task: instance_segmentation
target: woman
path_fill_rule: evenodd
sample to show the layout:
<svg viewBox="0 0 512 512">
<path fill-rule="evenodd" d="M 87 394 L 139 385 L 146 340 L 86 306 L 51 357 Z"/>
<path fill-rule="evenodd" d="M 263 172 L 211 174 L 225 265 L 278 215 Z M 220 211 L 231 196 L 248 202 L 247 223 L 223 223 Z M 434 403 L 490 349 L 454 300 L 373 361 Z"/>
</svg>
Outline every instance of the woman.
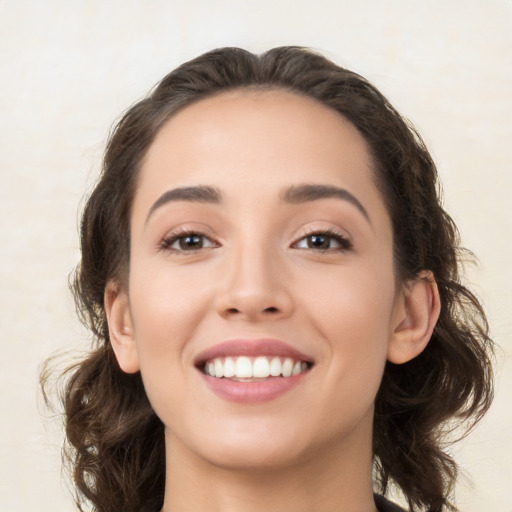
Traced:
<svg viewBox="0 0 512 512">
<path fill-rule="evenodd" d="M 218 49 L 185 64 L 166 76 L 150 95 L 127 111 L 110 138 L 100 179 L 85 208 L 81 229 L 82 258 L 73 284 L 78 307 L 98 342 L 89 357 L 71 369 L 64 400 L 68 451 L 77 489 L 77 503 L 91 502 L 97 511 L 310 511 L 391 511 L 399 509 L 381 497 L 393 482 L 402 490 L 411 510 L 441 511 L 451 509 L 450 496 L 458 467 L 445 450 L 441 435 L 448 422 L 475 423 L 489 407 L 492 395 L 491 346 L 484 312 L 474 295 L 460 283 L 457 229 L 439 202 L 436 169 L 420 137 L 369 82 L 308 50 L 285 46 L 258 56 L 236 48 Z"/>
</svg>

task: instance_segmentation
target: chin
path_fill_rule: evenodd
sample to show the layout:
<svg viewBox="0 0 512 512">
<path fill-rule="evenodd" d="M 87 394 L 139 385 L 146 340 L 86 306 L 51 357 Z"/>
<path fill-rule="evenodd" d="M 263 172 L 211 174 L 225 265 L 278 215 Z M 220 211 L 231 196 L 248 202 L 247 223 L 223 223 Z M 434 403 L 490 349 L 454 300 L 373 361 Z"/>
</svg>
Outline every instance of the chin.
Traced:
<svg viewBox="0 0 512 512">
<path fill-rule="evenodd" d="M 170 453 L 177 448 L 175 443 L 187 445 L 187 451 L 191 452 L 199 459 L 215 467 L 227 470 L 250 471 L 281 469 L 292 466 L 304 458 L 306 450 L 304 444 L 291 430 L 283 425 L 279 428 L 261 425 L 255 422 L 251 425 L 244 425 L 243 421 L 233 426 L 226 425 L 224 429 L 207 428 L 203 427 L 197 436 L 189 437 L 189 442 L 185 439 L 179 439 L 175 437 L 168 448 Z"/>
<path fill-rule="evenodd" d="M 213 465 L 224 470 L 237 471 L 253 472 L 285 469 L 296 465 L 302 458 L 300 453 L 293 453 L 286 447 L 282 446 L 274 447 L 253 443 L 252 446 L 231 446 L 205 454 L 205 459 Z"/>
</svg>

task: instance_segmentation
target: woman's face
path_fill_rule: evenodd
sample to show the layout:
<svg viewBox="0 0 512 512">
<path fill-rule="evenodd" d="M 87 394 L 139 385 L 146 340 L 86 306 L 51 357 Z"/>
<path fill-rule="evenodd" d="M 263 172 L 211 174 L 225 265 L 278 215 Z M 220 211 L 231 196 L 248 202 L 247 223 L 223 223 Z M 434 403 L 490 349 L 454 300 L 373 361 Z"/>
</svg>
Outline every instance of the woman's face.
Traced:
<svg viewBox="0 0 512 512">
<path fill-rule="evenodd" d="M 217 466 L 242 468 L 292 464 L 325 453 L 345 455 L 370 445 L 374 400 L 380 383 L 390 341 L 403 312 L 393 273 L 392 227 L 380 193 L 375 184 L 369 155 L 364 139 L 343 117 L 312 99 L 282 91 L 234 91 L 197 102 L 172 117 L 159 132 L 142 165 L 131 216 L 131 249 L 128 291 L 120 296 L 126 303 L 124 318 L 126 336 L 133 341 L 137 355 L 120 363 L 128 372 L 140 369 L 150 402 L 166 428 L 167 448 Z"/>
</svg>

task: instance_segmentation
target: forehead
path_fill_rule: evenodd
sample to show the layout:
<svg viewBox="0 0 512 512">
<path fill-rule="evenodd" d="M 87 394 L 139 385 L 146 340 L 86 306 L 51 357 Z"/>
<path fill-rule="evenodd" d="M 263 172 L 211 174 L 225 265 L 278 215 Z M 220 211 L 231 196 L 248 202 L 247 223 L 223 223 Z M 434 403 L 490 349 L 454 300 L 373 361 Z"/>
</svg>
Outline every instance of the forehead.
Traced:
<svg viewBox="0 0 512 512">
<path fill-rule="evenodd" d="M 198 101 L 184 108 L 169 119 L 159 131 L 143 162 L 135 199 L 135 208 L 142 203 L 148 204 L 167 189 L 200 184 L 217 186 L 228 196 L 244 196 L 246 200 L 262 201 L 273 193 L 276 197 L 280 190 L 296 183 L 330 184 L 342 187 L 369 202 L 382 202 L 374 182 L 373 168 L 366 142 L 355 127 L 337 112 L 312 98 L 282 90 L 235 90 Z"/>
<path fill-rule="evenodd" d="M 287 152 L 290 158 L 296 153 L 314 149 L 315 159 L 319 162 L 323 156 L 333 156 L 331 151 L 337 145 L 343 152 L 343 159 L 359 160 L 370 166 L 369 153 L 366 142 L 354 126 L 335 110 L 324 105 L 313 98 L 283 90 L 263 90 L 241 89 L 219 94 L 196 102 L 184 108 L 170 118 L 160 130 L 150 148 L 145 162 L 149 164 L 161 157 L 172 158 L 171 149 L 180 149 L 177 159 L 186 155 L 187 159 L 202 156 L 205 150 L 210 149 L 219 157 L 218 149 L 229 149 L 222 156 L 235 152 L 242 153 L 246 150 L 256 156 L 256 149 L 263 150 L 266 155 Z M 201 148 L 201 153 L 193 152 Z"/>
</svg>

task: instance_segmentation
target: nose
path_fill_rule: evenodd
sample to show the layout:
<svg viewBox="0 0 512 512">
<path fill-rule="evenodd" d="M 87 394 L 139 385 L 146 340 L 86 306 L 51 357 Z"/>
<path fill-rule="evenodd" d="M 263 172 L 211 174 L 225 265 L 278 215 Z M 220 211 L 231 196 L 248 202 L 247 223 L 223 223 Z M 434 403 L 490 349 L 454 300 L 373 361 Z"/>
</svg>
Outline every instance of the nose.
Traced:
<svg viewBox="0 0 512 512">
<path fill-rule="evenodd" d="M 222 271 L 223 275 L 220 280 L 222 284 L 216 299 L 216 308 L 219 315 L 227 319 L 237 319 L 255 322 L 265 320 L 274 320 L 289 317 L 293 310 L 293 302 L 289 280 L 281 258 L 273 250 L 251 247 L 237 249 L 223 263 L 224 267 Z"/>
</svg>

